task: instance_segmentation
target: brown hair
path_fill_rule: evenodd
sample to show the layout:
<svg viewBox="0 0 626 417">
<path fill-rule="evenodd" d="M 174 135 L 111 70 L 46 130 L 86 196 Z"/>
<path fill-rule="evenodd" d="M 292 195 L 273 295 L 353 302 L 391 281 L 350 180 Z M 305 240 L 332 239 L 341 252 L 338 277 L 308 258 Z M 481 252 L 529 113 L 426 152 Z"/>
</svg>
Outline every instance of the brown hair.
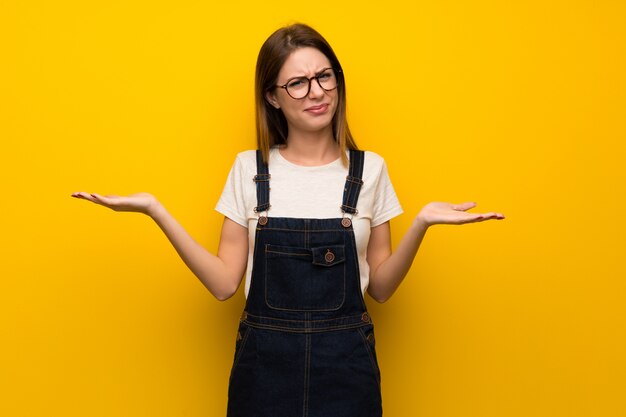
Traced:
<svg viewBox="0 0 626 417">
<path fill-rule="evenodd" d="M 340 148 L 343 163 L 347 165 L 346 149 L 358 149 L 348 126 L 346 114 L 346 91 L 343 71 L 338 59 L 328 42 L 316 31 L 308 25 L 297 23 L 276 30 L 263 44 L 258 55 L 256 67 L 255 86 L 256 120 L 257 146 L 262 151 L 264 162 L 268 161 L 270 148 L 275 145 L 287 143 L 288 127 L 286 119 L 282 111 L 271 106 L 266 99 L 266 93 L 274 89 L 281 68 L 288 57 L 295 50 L 302 47 L 312 47 L 317 49 L 329 59 L 331 65 L 336 71 L 338 82 L 337 92 L 338 96 L 337 108 L 332 121 L 333 135 Z"/>
</svg>

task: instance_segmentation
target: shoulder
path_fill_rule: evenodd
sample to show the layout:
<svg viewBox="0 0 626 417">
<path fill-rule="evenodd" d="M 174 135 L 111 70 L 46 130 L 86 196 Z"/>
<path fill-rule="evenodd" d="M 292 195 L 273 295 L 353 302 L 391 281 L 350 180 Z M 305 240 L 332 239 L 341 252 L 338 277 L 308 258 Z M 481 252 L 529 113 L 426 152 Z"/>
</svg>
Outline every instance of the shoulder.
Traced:
<svg viewBox="0 0 626 417">
<path fill-rule="evenodd" d="M 256 172 L 256 150 L 248 150 L 240 152 L 236 155 L 234 163 L 233 168 L 241 172 Z"/>
<path fill-rule="evenodd" d="M 234 161 L 231 166 L 229 176 L 229 182 L 238 182 L 242 180 L 246 177 L 250 177 L 255 175 L 256 171 L 256 150 L 247 150 L 249 151 L 244 151 L 237 154 Z"/>
<path fill-rule="evenodd" d="M 241 164 L 248 165 L 252 163 L 252 164 L 256 164 L 256 150 L 248 150 L 240 152 L 236 155 L 236 162 Z"/>
<path fill-rule="evenodd" d="M 367 151 L 364 151 L 365 157 L 365 162 L 371 164 L 379 166 L 384 164 L 384 158 L 378 154 L 374 152 L 365 150 Z"/>
<path fill-rule="evenodd" d="M 385 161 L 383 157 L 376 153 L 371 151 L 364 151 L 364 174 L 369 173 L 372 175 L 378 175 L 385 167 Z"/>
</svg>

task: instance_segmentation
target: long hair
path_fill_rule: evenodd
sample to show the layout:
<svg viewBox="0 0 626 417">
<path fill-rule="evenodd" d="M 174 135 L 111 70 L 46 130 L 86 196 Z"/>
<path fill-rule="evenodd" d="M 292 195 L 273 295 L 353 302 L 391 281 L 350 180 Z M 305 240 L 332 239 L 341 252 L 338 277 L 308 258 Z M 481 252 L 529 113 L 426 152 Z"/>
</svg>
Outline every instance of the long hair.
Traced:
<svg viewBox="0 0 626 417">
<path fill-rule="evenodd" d="M 343 164 L 347 165 L 346 149 L 358 149 L 349 129 L 346 114 L 346 89 L 343 71 L 340 63 L 328 42 L 316 31 L 308 25 L 297 23 L 276 30 L 264 43 L 261 48 L 257 59 L 255 81 L 256 124 L 257 146 L 262 151 L 264 162 L 268 162 L 270 148 L 275 145 L 287 143 L 288 129 L 287 121 L 282 111 L 271 106 L 266 97 L 266 93 L 275 88 L 279 72 L 287 58 L 294 50 L 304 47 L 314 47 L 325 55 L 336 72 L 338 84 L 337 90 L 338 96 L 337 108 L 332 121 L 333 135 L 340 148 Z"/>
</svg>

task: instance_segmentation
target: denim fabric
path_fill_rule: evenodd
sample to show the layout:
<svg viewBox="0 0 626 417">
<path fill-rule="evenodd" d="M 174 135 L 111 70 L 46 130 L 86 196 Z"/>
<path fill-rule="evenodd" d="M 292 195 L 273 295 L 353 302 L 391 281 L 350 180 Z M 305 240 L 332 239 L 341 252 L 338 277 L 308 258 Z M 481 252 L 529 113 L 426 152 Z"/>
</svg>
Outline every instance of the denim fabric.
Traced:
<svg viewBox="0 0 626 417">
<path fill-rule="evenodd" d="M 350 151 L 350 164 L 349 171 L 344 189 L 343 202 L 341 208 L 344 213 L 357 214 L 357 208 L 358 197 L 363 183 L 362 178 L 364 162 L 364 152 L 360 151 Z"/>
<path fill-rule="evenodd" d="M 342 224 L 342 219 L 269 218 L 257 224 L 251 286 L 239 326 L 228 392 L 228 417 L 382 417 L 379 367 L 376 358 L 373 324 L 367 312 L 360 285 L 357 251 L 352 224 Z M 349 205 L 359 197 L 349 193 L 352 201 L 343 201 Z"/>
</svg>

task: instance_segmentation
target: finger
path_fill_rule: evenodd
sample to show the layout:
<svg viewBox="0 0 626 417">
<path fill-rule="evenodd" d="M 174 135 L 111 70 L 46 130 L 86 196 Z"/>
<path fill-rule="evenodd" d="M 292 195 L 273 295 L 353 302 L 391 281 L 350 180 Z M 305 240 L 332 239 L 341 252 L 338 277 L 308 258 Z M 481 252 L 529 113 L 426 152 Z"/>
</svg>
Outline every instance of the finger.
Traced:
<svg viewBox="0 0 626 417">
<path fill-rule="evenodd" d="M 114 195 L 109 195 L 105 196 L 95 193 L 90 194 L 92 197 L 101 201 L 109 201 L 112 199 L 117 198 L 120 196 Z"/>
<path fill-rule="evenodd" d="M 103 206 L 111 208 L 115 205 L 114 201 L 109 198 L 111 196 L 106 196 L 106 197 L 96 193 L 89 193 L 87 198 L 86 196 L 86 198 L 95 203 Z"/>
<path fill-rule="evenodd" d="M 504 215 L 502 213 L 494 212 L 490 212 L 487 217 L 490 219 L 504 219 Z"/>
<path fill-rule="evenodd" d="M 92 197 L 92 201 L 97 202 L 95 203 L 102 204 L 103 202 L 102 197 L 99 195 L 95 193 L 91 193 L 90 196 Z"/>
<path fill-rule="evenodd" d="M 470 209 L 476 207 L 477 203 L 475 202 L 465 202 L 460 204 L 454 205 L 452 206 L 453 210 L 461 211 L 465 211 Z"/>
<path fill-rule="evenodd" d="M 505 218 L 503 214 L 494 212 L 487 212 L 489 213 L 484 213 L 479 215 L 476 219 L 476 221 L 481 221 L 494 219 L 501 220 Z"/>
<path fill-rule="evenodd" d="M 109 197 L 111 196 L 106 196 L 106 197 L 96 193 L 91 193 L 93 194 L 89 194 L 93 197 L 94 200 L 92 201 L 105 205 L 109 205 L 113 204 L 113 202 Z"/>
<path fill-rule="evenodd" d="M 89 193 L 83 192 L 75 192 L 71 194 L 72 197 L 89 200 L 89 201 L 93 201 L 93 198 L 91 198 Z"/>
<path fill-rule="evenodd" d="M 454 223 L 463 224 L 476 222 L 484 220 L 484 216 L 478 213 L 473 213 L 459 212 L 455 219 L 450 223 Z"/>
</svg>

